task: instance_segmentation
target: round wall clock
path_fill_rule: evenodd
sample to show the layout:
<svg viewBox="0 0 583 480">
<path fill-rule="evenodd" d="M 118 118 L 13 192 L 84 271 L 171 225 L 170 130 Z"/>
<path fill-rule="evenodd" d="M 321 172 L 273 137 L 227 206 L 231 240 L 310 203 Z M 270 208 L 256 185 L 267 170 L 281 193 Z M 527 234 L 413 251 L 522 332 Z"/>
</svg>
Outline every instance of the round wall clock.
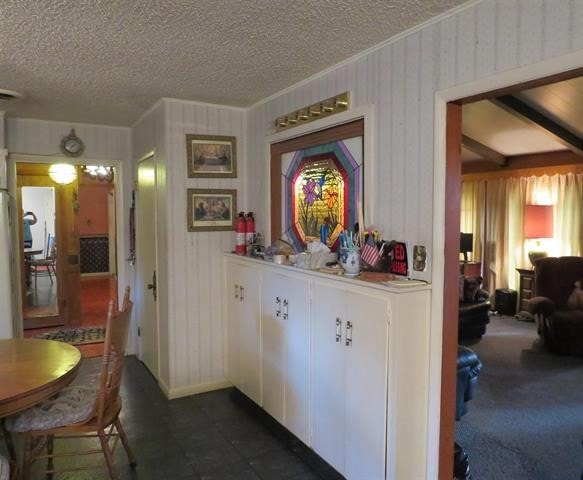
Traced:
<svg viewBox="0 0 583 480">
<path fill-rule="evenodd" d="M 61 141 L 60 147 L 63 154 L 70 157 L 78 157 L 83 153 L 84 149 L 84 144 L 80 138 L 75 134 L 75 130 L 72 129 L 69 135 L 63 137 Z"/>
</svg>

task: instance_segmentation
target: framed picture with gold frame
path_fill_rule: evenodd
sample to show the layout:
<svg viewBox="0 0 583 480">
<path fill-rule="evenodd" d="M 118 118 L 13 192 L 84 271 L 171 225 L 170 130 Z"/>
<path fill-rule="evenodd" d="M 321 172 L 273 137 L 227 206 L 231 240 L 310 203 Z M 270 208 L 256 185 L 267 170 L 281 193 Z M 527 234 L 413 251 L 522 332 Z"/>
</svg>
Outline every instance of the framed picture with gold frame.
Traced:
<svg viewBox="0 0 583 480">
<path fill-rule="evenodd" d="M 189 178 L 237 178 L 237 164 L 236 137 L 229 136 L 186 134 L 187 171 Z"/>
<path fill-rule="evenodd" d="M 234 218 L 237 211 L 236 201 L 237 199 L 237 193 L 235 189 L 187 189 L 187 225 L 188 231 L 223 231 L 234 230 Z"/>
</svg>

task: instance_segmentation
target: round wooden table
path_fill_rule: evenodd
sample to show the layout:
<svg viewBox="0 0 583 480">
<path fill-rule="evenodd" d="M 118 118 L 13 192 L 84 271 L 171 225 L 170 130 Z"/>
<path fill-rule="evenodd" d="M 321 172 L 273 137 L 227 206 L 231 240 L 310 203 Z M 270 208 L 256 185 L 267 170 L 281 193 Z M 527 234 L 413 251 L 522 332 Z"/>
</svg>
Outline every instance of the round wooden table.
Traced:
<svg viewBox="0 0 583 480">
<path fill-rule="evenodd" d="M 81 358 L 81 353 L 77 348 L 66 343 L 49 340 L 35 339 L 9 339 L 0 341 L 0 419 L 28 408 L 53 395 L 73 381 L 77 374 Z"/>
</svg>

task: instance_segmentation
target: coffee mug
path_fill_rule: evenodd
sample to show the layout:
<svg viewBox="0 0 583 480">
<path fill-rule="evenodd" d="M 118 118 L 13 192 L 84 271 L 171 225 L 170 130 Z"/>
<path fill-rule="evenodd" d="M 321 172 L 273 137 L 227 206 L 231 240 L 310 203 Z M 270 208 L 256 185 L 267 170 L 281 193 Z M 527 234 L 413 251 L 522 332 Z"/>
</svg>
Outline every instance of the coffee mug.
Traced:
<svg viewBox="0 0 583 480">
<path fill-rule="evenodd" d="M 339 262 L 345 272 L 345 275 L 350 276 L 357 276 L 360 272 L 360 250 L 355 248 L 351 249 L 345 248 L 339 248 Z"/>
</svg>

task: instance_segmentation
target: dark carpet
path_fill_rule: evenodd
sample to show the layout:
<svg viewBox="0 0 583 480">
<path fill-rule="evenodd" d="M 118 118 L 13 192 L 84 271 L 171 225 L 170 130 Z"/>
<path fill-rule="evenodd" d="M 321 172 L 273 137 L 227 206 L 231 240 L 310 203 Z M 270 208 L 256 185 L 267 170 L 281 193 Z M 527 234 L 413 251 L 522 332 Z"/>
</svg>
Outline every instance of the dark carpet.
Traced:
<svg viewBox="0 0 583 480">
<path fill-rule="evenodd" d="M 539 342 L 534 323 L 520 322 L 513 317 L 491 316 L 486 335 L 478 343 L 468 344 L 478 355 L 483 364 L 476 394 L 468 406 L 469 411 L 457 424 L 457 441 L 468 451 L 474 480 L 579 480 L 583 466 L 583 358 L 553 355 L 547 352 Z"/>
</svg>

